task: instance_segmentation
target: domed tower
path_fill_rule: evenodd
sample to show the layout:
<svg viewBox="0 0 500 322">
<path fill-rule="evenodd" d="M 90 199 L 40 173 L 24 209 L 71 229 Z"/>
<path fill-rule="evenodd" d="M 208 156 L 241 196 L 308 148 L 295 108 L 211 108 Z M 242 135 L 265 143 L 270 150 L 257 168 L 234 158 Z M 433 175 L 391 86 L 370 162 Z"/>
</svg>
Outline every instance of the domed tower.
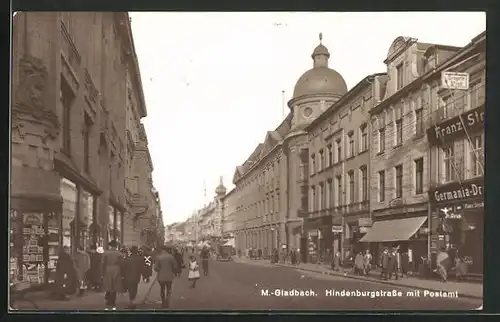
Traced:
<svg viewBox="0 0 500 322">
<path fill-rule="evenodd" d="M 292 128 L 298 130 L 306 126 L 316 118 L 335 102 L 348 92 L 346 83 L 340 73 L 328 67 L 329 63 L 330 54 L 326 46 L 322 45 L 322 33 L 319 34 L 320 43 L 314 50 L 311 56 L 313 60 L 313 68 L 305 72 L 298 80 L 295 86 L 293 98 L 287 103 L 293 114 Z"/>
<path fill-rule="evenodd" d="M 220 180 L 220 182 L 218 186 L 216 188 L 215 192 L 217 197 L 220 197 L 218 198 L 225 196 L 227 190 L 223 183 L 223 178 L 221 175 Z"/>
</svg>

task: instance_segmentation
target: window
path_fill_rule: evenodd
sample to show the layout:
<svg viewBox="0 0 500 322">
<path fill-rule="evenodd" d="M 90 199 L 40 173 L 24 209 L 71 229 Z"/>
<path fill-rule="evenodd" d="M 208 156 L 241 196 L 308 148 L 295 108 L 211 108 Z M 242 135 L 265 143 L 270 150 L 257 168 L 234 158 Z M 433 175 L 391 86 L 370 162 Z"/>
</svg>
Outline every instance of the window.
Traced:
<svg viewBox="0 0 500 322">
<path fill-rule="evenodd" d="M 471 137 L 470 148 L 471 146 L 469 170 L 471 177 L 483 176 L 484 152 L 483 135 L 476 135 L 478 136 Z"/>
<path fill-rule="evenodd" d="M 90 171 L 90 140 L 92 124 L 92 120 L 90 118 L 87 114 L 88 113 L 84 113 L 84 118 L 83 139 L 83 143 L 84 165 L 84 171 L 87 173 L 91 172 Z"/>
<path fill-rule="evenodd" d="M 313 212 L 315 211 L 316 195 L 315 187 L 313 185 L 311 188 L 311 198 L 310 211 Z"/>
<path fill-rule="evenodd" d="M 367 128 L 367 124 L 363 124 L 360 128 L 360 152 L 366 151 L 368 148 Z"/>
<path fill-rule="evenodd" d="M 338 207 L 342 205 L 342 177 L 343 176 L 339 175 L 337 176 L 336 177 L 337 188 L 336 201 L 336 206 Z"/>
<path fill-rule="evenodd" d="M 456 174 L 454 170 L 454 149 L 452 145 L 451 147 L 449 147 L 443 148 L 443 178 L 444 182 L 448 182 L 453 181 L 455 180 L 455 176 Z"/>
<path fill-rule="evenodd" d="M 396 78 L 397 84 L 397 90 L 399 90 L 402 88 L 403 88 L 404 83 L 403 82 L 404 78 L 403 69 L 403 62 L 396 67 L 397 79 Z"/>
<path fill-rule="evenodd" d="M 319 152 L 320 158 L 319 163 L 319 167 L 318 171 L 320 171 L 324 170 L 324 166 L 325 166 L 324 162 L 325 160 L 324 151 L 322 148 Z"/>
<path fill-rule="evenodd" d="M 378 131 L 379 147 L 378 152 L 381 153 L 385 151 L 385 127 L 381 128 Z"/>
<path fill-rule="evenodd" d="M 327 147 L 328 155 L 328 166 L 332 166 L 333 164 L 333 151 L 332 146 L 330 143 Z"/>
<path fill-rule="evenodd" d="M 416 129 L 416 134 L 417 136 L 422 135 L 424 130 L 423 125 L 423 110 L 424 109 L 420 108 L 415 111 Z"/>
<path fill-rule="evenodd" d="M 312 176 L 315 173 L 316 169 L 316 165 L 315 154 L 312 154 L 311 157 L 311 170 L 310 172 Z"/>
<path fill-rule="evenodd" d="M 380 170 L 378 174 L 379 178 L 379 201 L 381 202 L 385 200 L 385 172 L 383 169 L 381 172 Z"/>
<path fill-rule="evenodd" d="M 415 163 L 415 193 L 418 194 L 422 194 L 423 192 L 423 170 L 424 172 L 423 165 L 423 158 L 421 158 L 414 161 Z"/>
<path fill-rule="evenodd" d="M 334 194 L 333 183 L 332 179 L 328 179 L 327 184 L 328 189 L 327 192 L 328 196 L 327 201 L 327 207 L 330 208 L 334 207 Z"/>
<path fill-rule="evenodd" d="M 353 157 L 354 155 L 355 150 L 354 139 L 354 134 L 352 131 L 348 133 L 348 141 L 349 157 Z"/>
<path fill-rule="evenodd" d="M 62 149 L 65 154 L 69 155 L 71 148 L 71 107 L 75 99 L 75 95 L 73 91 L 62 75 L 61 74 L 60 97 L 61 104 L 62 110 L 62 129 L 61 133 L 62 141 Z"/>
<path fill-rule="evenodd" d="M 485 88 L 484 84 L 478 83 L 471 85 L 470 96 L 470 109 L 474 109 L 484 104 L 485 96 Z"/>
<path fill-rule="evenodd" d="M 395 143 L 398 147 L 398 145 L 402 145 L 403 133 L 402 124 L 402 120 L 401 118 L 395 121 L 396 129 L 396 141 Z"/>
<path fill-rule="evenodd" d="M 353 172 L 352 170 L 348 172 L 349 184 L 349 204 L 354 204 L 355 196 L 355 187 L 354 170 Z"/>
<path fill-rule="evenodd" d="M 399 165 L 395 167 L 396 178 L 395 189 L 395 198 L 402 198 L 403 192 L 402 183 L 403 185 L 403 169 L 402 165 Z"/>
<path fill-rule="evenodd" d="M 323 210 L 324 208 L 324 187 L 322 183 L 320 183 L 319 186 L 318 207 L 318 210 Z"/>
<path fill-rule="evenodd" d="M 336 159 L 336 163 L 340 162 L 342 159 L 342 154 L 341 139 L 337 139 L 336 142 Z"/>
<path fill-rule="evenodd" d="M 361 200 L 362 202 L 368 200 L 368 178 L 367 167 L 365 166 L 361 166 L 360 169 L 361 189 Z"/>
</svg>

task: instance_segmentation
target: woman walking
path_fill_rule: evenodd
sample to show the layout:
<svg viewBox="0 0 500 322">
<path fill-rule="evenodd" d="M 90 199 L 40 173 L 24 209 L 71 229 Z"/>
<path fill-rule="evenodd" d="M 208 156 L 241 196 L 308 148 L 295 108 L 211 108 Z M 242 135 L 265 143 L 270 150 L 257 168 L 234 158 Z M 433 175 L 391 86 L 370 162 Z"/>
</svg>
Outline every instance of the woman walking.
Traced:
<svg viewBox="0 0 500 322">
<path fill-rule="evenodd" d="M 79 291 L 78 296 L 82 296 L 87 288 L 86 281 L 86 275 L 91 265 L 90 261 L 90 257 L 88 253 L 87 253 L 82 246 L 79 246 L 76 253 L 74 257 L 74 261 L 76 273 L 77 281 L 78 281 Z"/>
<path fill-rule="evenodd" d="M 130 256 L 125 259 L 122 266 L 122 274 L 124 278 L 125 287 L 128 291 L 129 295 L 129 304 L 128 308 L 135 308 L 135 304 L 134 302 L 136 298 L 138 289 L 138 285 L 141 279 L 141 273 L 143 265 L 143 257 L 138 254 L 138 246 L 132 246 L 130 250 Z"/>
<path fill-rule="evenodd" d="M 196 282 L 200 277 L 199 266 L 196 260 L 195 256 L 190 256 L 189 271 L 188 275 L 188 279 L 191 283 L 190 288 L 195 288 L 196 286 Z"/>
<path fill-rule="evenodd" d="M 103 281 L 103 290 L 105 291 L 106 309 L 109 310 L 109 309 L 116 310 L 116 298 L 117 294 L 121 289 L 121 268 L 122 254 L 117 250 L 118 244 L 114 240 L 108 243 L 109 249 L 103 255 L 102 261 Z"/>
</svg>

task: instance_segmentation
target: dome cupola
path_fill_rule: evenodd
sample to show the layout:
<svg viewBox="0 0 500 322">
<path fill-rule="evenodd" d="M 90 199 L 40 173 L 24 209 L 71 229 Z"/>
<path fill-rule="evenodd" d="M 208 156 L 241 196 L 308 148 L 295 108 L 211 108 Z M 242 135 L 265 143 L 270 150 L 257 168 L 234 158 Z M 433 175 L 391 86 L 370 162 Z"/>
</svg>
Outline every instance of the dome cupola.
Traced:
<svg viewBox="0 0 500 322">
<path fill-rule="evenodd" d="M 226 194 L 227 190 L 223 183 L 223 178 L 221 175 L 220 180 L 220 182 L 218 186 L 217 186 L 215 191 L 217 196 L 224 196 Z"/>
<path fill-rule="evenodd" d="M 295 85 L 293 99 L 306 95 L 325 94 L 343 95 L 348 92 L 347 86 L 342 76 L 336 71 L 328 67 L 330 55 L 327 47 L 322 44 L 322 33 L 319 34 L 320 43 L 314 50 L 311 56 L 313 60 L 313 68 L 304 73 L 299 79 Z"/>
</svg>

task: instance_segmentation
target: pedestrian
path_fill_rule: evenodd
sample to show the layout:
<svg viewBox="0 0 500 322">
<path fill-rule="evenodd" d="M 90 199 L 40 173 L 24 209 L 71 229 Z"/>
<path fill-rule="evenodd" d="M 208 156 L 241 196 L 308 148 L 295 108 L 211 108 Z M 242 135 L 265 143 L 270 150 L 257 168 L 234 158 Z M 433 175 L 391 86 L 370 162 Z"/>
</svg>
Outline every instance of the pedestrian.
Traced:
<svg viewBox="0 0 500 322">
<path fill-rule="evenodd" d="M 78 246 L 77 251 L 74 256 L 74 263 L 76 272 L 76 276 L 78 283 L 79 291 L 77 295 L 82 296 L 87 288 L 86 281 L 86 275 L 90 267 L 90 257 L 88 253 L 84 249 L 82 246 Z"/>
<path fill-rule="evenodd" d="M 153 254 L 148 248 L 146 245 L 143 250 L 143 258 L 144 260 L 143 265 L 142 276 L 145 283 L 149 283 L 151 276 L 152 276 Z"/>
<path fill-rule="evenodd" d="M 74 294 L 76 287 L 76 271 L 74 266 L 74 262 L 70 254 L 71 250 L 68 246 L 64 246 L 60 251 L 58 257 L 56 268 L 55 289 L 55 294 L 57 299 L 62 300 L 69 300 L 68 295 Z"/>
<path fill-rule="evenodd" d="M 441 248 L 437 255 L 436 260 L 438 274 L 440 275 L 442 283 L 443 282 L 447 282 L 447 276 L 449 261 L 449 256 L 447 252 L 442 248 Z"/>
<path fill-rule="evenodd" d="M 96 245 L 91 245 L 88 252 L 90 260 L 90 267 L 87 273 L 87 279 L 88 283 L 92 290 L 100 291 L 101 286 L 101 282 L 102 278 L 101 273 L 101 266 L 102 256 L 99 252 L 98 254 Z"/>
<path fill-rule="evenodd" d="M 384 248 L 383 252 L 381 256 L 381 269 L 382 267 L 381 274 L 381 278 L 385 280 L 387 280 L 389 276 L 389 264 L 390 256 L 389 252 L 387 248 Z"/>
<path fill-rule="evenodd" d="M 141 279 L 141 273 L 143 265 L 143 258 L 138 253 L 138 246 L 132 246 L 130 250 L 130 255 L 122 263 L 122 269 L 121 273 L 124 278 L 125 287 L 128 291 L 129 295 L 129 304 L 128 308 L 135 308 L 135 304 L 134 302 L 136 298 L 138 289 L 138 285 Z"/>
<path fill-rule="evenodd" d="M 354 267 L 354 271 L 356 275 L 363 275 L 364 271 L 364 260 L 362 252 L 358 252 L 355 257 Z"/>
<path fill-rule="evenodd" d="M 408 277 L 409 265 L 409 255 L 407 251 L 404 251 L 401 255 L 401 277 Z"/>
<path fill-rule="evenodd" d="M 369 275 L 370 270 L 371 272 L 372 260 L 372 256 L 370 252 L 370 250 L 366 250 L 366 251 L 363 257 L 364 263 L 364 273 L 365 275 Z"/>
<path fill-rule="evenodd" d="M 208 250 L 207 247 L 204 247 L 201 252 L 200 256 L 202 261 L 202 265 L 203 271 L 205 276 L 208 276 L 209 270 L 209 259 L 210 255 Z"/>
<path fill-rule="evenodd" d="M 182 272 L 183 261 L 183 257 L 181 253 L 177 250 L 179 249 L 174 249 L 174 257 L 176 261 L 177 265 L 177 270 L 176 268 L 175 274 L 176 276 L 180 276 Z"/>
<path fill-rule="evenodd" d="M 118 250 L 118 245 L 116 241 L 112 240 L 108 244 L 109 249 L 104 252 L 102 259 L 103 285 L 103 290 L 105 291 L 106 309 L 107 310 L 111 309 L 116 311 L 116 302 L 117 292 L 122 291 L 122 283 L 121 266 L 123 258 L 122 254 Z"/>
<path fill-rule="evenodd" d="M 387 278 L 391 279 L 393 274 L 395 275 L 395 279 L 398 280 L 397 254 L 395 249 L 393 247 L 389 253 L 389 277 Z"/>
<path fill-rule="evenodd" d="M 154 269 L 157 274 L 157 280 L 159 284 L 160 288 L 160 296 L 162 304 L 162 308 L 168 308 L 170 303 L 170 299 L 172 288 L 172 284 L 175 272 L 177 271 L 177 264 L 175 259 L 171 253 L 172 251 L 167 246 L 163 246 L 160 250 L 160 253 L 157 257 L 154 264 Z"/>
<path fill-rule="evenodd" d="M 197 262 L 195 256 L 190 256 L 189 271 L 188 275 L 188 279 L 191 283 L 190 288 L 195 288 L 196 286 L 196 281 L 200 278 L 199 267 Z"/>
<path fill-rule="evenodd" d="M 340 271 L 341 267 L 341 258 L 342 256 L 340 250 L 337 250 L 337 251 L 334 257 L 334 266 L 336 271 Z"/>
</svg>

